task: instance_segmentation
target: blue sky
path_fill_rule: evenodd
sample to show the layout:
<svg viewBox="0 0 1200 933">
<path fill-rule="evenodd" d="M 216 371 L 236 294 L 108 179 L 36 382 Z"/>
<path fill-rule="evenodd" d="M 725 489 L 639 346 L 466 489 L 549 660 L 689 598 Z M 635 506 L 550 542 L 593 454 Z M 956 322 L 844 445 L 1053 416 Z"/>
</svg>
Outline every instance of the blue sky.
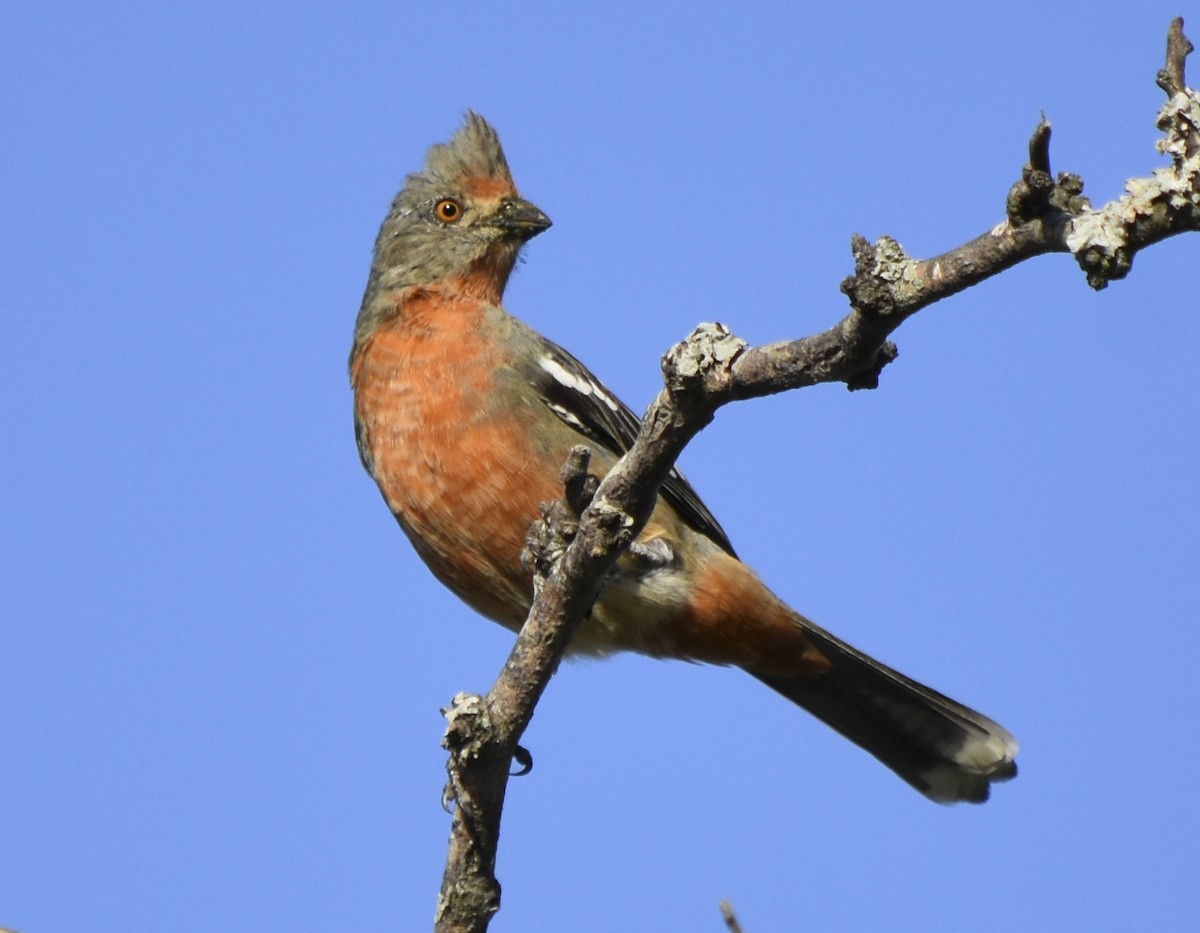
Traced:
<svg viewBox="0 0 1200 933">
<path fill-rule="evenodd" d="M 891 235 L 923 257 L 953 247 L 998 222 L 1040 110 L 1054 123 L 1053 167 L 1080 172 L 1098 202 L 1159 163 L 1153 125 L 1166 26 L 1188 3 L 997 4 L 508 4 L 25 4 L 7 11 L 0 39 L 5 170 L 2 191 L 0 599 L 0 924 L 28 932 L 425 930 L 432 915 L 446 844 L 440 709 L 456 691 L 487 688 L 511 638 L 457 603 L 423 569 L 356 461 L 345 360 L 377 226 L 403 176 L 474 107 L 499 127 L 519 187 L 555 220 L 509 285 L 508 308 L 575 352 L 639 411 L 658 388 L 658 355 L 700 321 L 718 319 L 754 343 L 813 333 L 841 317 L 850 234 Z M 1197 550 L 1197 238 L 1193 235 L 1138 256 L 1130 279 L 1095 295 L 1068 257 L 1041 258 L 921 314 L 897 334 L 901 354 L 875 393 L 824 387 L 726 409 L 687 452 L 682 465 L 747 560 L 791 604 L 880 658 L 997 718 L 1022 741 L 1021 776 L 980 808 L 940 808 L 743 674 L 632 658 L 563 668 L 525 737 L 536 767 L 511 786 L 498 869 L 505 897 L 493 930 L 721 930 L 717 901 L 730 898 L 747 930 L 1181 930 L 1197 915 Z"/>
</svg>

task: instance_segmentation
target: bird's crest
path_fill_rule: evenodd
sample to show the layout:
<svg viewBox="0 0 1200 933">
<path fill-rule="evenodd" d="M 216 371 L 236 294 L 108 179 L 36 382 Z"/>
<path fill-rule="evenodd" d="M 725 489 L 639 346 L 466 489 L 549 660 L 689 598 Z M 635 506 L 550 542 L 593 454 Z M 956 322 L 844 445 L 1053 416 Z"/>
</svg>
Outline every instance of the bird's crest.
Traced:
<svg viewBox="0 0 1200 933">
<path fill-rule="evenodd" d="M 497 133 L 485 119 L 473 111 L 467 111 L 462 127 L 454 133 L 449 142 L 435 145 L 428 150 L 422 175 L 460 184 L 486 180 L 513 188 L 512 177 Z"/>
</svg>

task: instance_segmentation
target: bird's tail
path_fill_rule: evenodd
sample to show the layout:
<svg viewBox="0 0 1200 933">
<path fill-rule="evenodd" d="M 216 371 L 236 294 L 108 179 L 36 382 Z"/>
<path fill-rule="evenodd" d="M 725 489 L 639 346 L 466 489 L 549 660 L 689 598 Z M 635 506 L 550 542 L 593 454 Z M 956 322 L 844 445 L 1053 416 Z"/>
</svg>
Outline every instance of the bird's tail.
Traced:
<svg viewBox="0 0 1200 933">
<path fill-rule="evenodd" d="M 826 674 L 808 677 L 751 673 L 767 685 L 805 709 L 882 762 L 922 794 L 939 803 L 982 802 L 989 797 L 990 784 L 1015 777 L 1018 743 L 1006 729 L 979 713 L 887 667 L 806 620 L 801 620 L 806 633 L 832 664 Z"/>
</svg>

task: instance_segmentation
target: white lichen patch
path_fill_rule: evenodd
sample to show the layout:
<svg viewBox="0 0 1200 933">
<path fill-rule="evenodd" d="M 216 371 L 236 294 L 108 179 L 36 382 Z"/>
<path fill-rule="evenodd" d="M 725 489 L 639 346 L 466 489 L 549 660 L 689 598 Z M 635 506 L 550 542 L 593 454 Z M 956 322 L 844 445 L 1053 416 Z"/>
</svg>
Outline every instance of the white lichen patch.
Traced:
<svg viewBox="0 0 1200 933">
<path fill-rule="evenodd" d="M 1157 149 L 1172 158 L 1173 165 L 1155 170 L 1149 178 L 1135 178 L 1126 182 L 1124 195 L 1099 209 L 1081 215 L 1072 221 L 1066 240 L 1069 248 L 1075 256 L 1091 249 L 1110 256 L 1128 245 L 1132 231 L 1140 219 L 1184 211 L 1200 211 L 1200 152 L 1187 156 L 1189 141 L 1200 126 L 1200 95 L 1190 89 L 1173 96 L 1159 113 L 1158 125 L 1167 135 L 1157 143 Z"/>
</svg>

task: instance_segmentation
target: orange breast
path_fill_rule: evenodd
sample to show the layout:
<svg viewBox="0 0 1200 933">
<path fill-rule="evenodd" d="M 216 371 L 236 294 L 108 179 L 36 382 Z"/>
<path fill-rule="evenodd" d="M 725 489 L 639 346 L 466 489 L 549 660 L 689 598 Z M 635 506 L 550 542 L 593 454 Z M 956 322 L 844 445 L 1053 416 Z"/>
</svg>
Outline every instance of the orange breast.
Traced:
<svg viewBox="0 0 1200 933">
<path fill-rule="evenodd" d="M 489 306 L 459 289 L 450 294 L 432 289 L 409 293 L 401 306 L 361 345 L 352 364 L 357 422 L 366 458 L 385 499 L 422 558 L 440 580 L 478 612 L 515 630 L 524 622 L 532 596 L 532 580 L 520 566 L 520 552 L 540 504 L 562 494 L 556 476 L 574 435 L 549 414 L 524 408 L 518 390 L 497 375 L 510 363 L 503 355 L 519 351 L 488 338 Z M 777 600 L 743 564 L 691 529 L 661 500 L 642 538 L 664 537 L 676 557 L 662 567 L 626 556 L 572 642 L 571 651 L 601 655 L 616 650 L 742 666 L 769 673 L 820 673 L 829 665 L 807 639 L 794 612 Z M 536 435 L 544 446 L 536 446 L 528 419 L 540 416 L 549 419 Z"/>
<path fill-rule="evenodd" d="M 519 420 L 503 415 L 508 409 L 496 395 L 504 390 L 495 379 L 500 350 L 483 339 L 483 304 L 464 298 L 448 307 L 444 296 L 428 295 L 406 301 L 402 311 L 383 324 L 367 341 L 352 364 L 356 413 L 382 494 L 424 560 L 441 581 L 480 612 L 514 629 L 524 620 L 531 597 L 531 582 L 518 563 L 527 529 L 538 514 L 538 503 L 558 496 L 554 469 L 538 469 L 538 458 Z"/>
</svg>

